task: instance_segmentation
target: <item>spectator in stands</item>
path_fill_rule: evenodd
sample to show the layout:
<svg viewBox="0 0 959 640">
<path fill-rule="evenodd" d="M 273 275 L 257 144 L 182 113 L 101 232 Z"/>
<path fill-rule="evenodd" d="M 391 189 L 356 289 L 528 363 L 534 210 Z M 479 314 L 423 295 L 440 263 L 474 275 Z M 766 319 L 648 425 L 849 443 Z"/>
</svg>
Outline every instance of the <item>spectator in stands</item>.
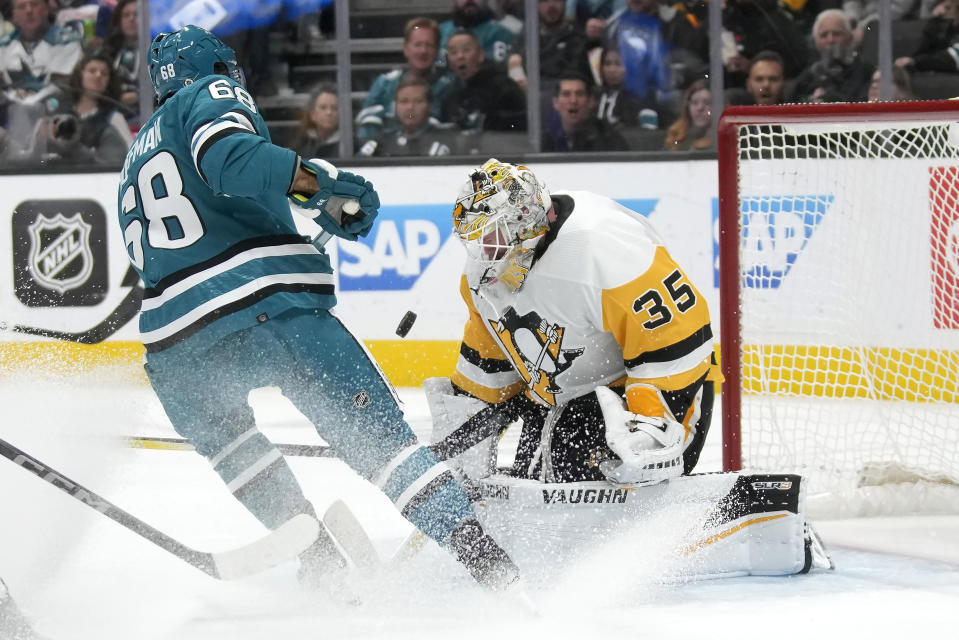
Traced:
<svg viewBox="0 0 959 640">
<path fill-rule="evenodd" d="M 449 39 L 447 45 L 447 65 L 456 77 L 450 103 L 451 121 L 467 132 L 496 131 L 525 131 L 527 126 L 526 107 L 526 97 L 521 87 L 507 75 L 503 69 L 485 60 L 484 53 L 475 35 L 467 30 L 455 32 Z"/>
<path fill-rule="evenodd" d="M 937 8 L 938 15 L 932 16 L 926 21 L 919 43 L 913 55 L 896 58 L 895 65 L 911 72 L 934 71 L 953 73 L 959 72 L 959 20 L 959 0 L 944 0 Z"/>
<path fill-rule="evenodd" d="M 667 130 L 665 142 L 665 150 L 702 150 L 711 148 L 713 144 L 711 108 L 711 92 L 706 81 L 701 79 L 693 82 L 684 92 L 681 115 Z"/>
<path fill-rule="evenodd" d="M 744 88 L 732 88 L 727 91 L 727 99 L 731 104 L 742 105 L 765 105 L 782 104 L 784 100 L 784 64 L 781 56 L 774 51 L 760 51 L 751 61 Z"/>
<path fill-rule="evenodd" d="M 38 130 L 37 152 L 43 162 L 59 161 L 74 164 L 120 167 L 133 140 L 125 118 L 120 109 L 118 86 L 110 58 L 96 53 L 85 55 L 77 65 L 70 77 L 69 90 L 58 113 L 51 118 L 45 119 Z"/>
<path fill-rule="evenodd" d="M 82 46 L 85 51 L 98 50 L 102 45 L 103 36 L 96 33 L 99 18 L 102 10 L 105 16 L 115 2 L 108 0 L 50 0 L 49 4 L 51 20 L 64 31 L 71 31 L 76 39 L 80 40 Z M 101 7 L 100 2 L 109 2 L 111 7 Z"/>
<path fill-rule="evenodd" d="M 723 12 L 723 61 L 726 72 L 725 87 L 744 86 L 752 57 L 764 50 L 776 51 L 783 59 L 785 78 L 795 78 L 807 65 L 810 57 L 806 36 L 792 20 L 777 0 L 727 0 Z"/>
<path fill-rule="evenodd" d="M 625 139 L 613 127 L 597 118 L 591 106 L 590 85 L 587 78 L 573 73 L 563 75 L 558 81 L 553 99 L 553 111 L 547 120 L 542 139 L 542 150 L 546 152 L 616 151 L 624 151 L 629 149 Z"/>
<path fill-rule="evenodd" d="M 619 48 L 625 70 L 625 87 L 631 94 L 658 106 L 654 108 L 663 116 L 673 99 L 672 89 L 686 84 L 684 80 L 687 74 L 701 75 L 705 70 L 704 61 L 707 50 L 707 41 L 703 30 L 694 28 L 682 10 L 659 4 L 657 0 L 627 0 L 626 8 L 610 17 L 606 24 L 605 46 Z"/>
<path fill-rule="evenodd" d="M 523 29 L 523 22 L 525 13 L 524 0 L 489 0 L 489 7 L 499 23 L 513 34 L 515 43 L 522 43 L 518 38 Z"/>
<path fill-rule="evenodd" d="M 50 22 L 50 14 L 46 0 L 12 0 L 12 20 L 15 30 L 0 38 L 0 90 L 2 94 L 0 109 L 0 125 L 7 126 L 7 143 L 15 149 L 25 149 L 32 145 L 35 127 L 42 117 L 57 107 L 56 96 L 62 91 L 56 83 L 64 83 L 82 55 L 81 43 L 71 31 L 62 30 Z"/>
<path fill-rule="evenodd" d="M 120 89 L 120 100 L 123 104 L 129 122 L 133 125 L 139 124 L 139 83 L 138 72 L 142 57 L 138 39 L 137 8 L 137 0 L 119 0 L 110 18 L 104 43 L 104 51 L 113 59 L 113 67 Z"/>
<path fill-rule="evenodd" d="M 243 69 L 246 76 L 246 85 L 250 92 L 259 99 L 278 95 L 280 87 L 276 83 L 273 72 L 273 64 L 274 60 L 270 50 L 270 29 L 268 24 L 258 24 L 248 27 L 229 32 L 222 38 L 223 42 L 232 48 L 236 54 L 239 65 Z M 263 3 L 263 10 L 267 12 L 274 10 L 270 3 Z M 256 2 L 250 4 L 256 7 Z"/>
<path fill-rule="evenodd" d="M 430 83 L 431 91 L 432 116 L 444 122 L 447 118 L 446 107 L 453 85 L 453 77 L 444 71 L 438 71 L 436 67 L 439 39 L 439 28 L 436 22 L 430 18 L 416 17 L 407 22 L 404 29 L 404 42 L 402 50 L 407 66 L 380 75 L 375 79 L 356 118 L 357 132 L 361 145 L 377 139 L 384 130 L 395 128 L 395 107 L 394 100 L 397 88 L 404 74 L 424 78 Z"/>
<path fill-rule="evenodd" d="M 811 34 L 814 22 L 819 13 L 827 9 L 842 9 L 849 18 L 849 13 L 845 11 L 846 6 L 850 6 L 860 0 L 780 0 L 780 4 L 785 12 L 804 34 Z M 850 21 L 855 27 L 855 22 L 850 16 Z M 861 33 L 856 36 L 861 38 Z M 911 2 L 914 0 L 906 0 Z"/>
<path fill-rule="evenodd" d="M 920 19 L 927 19 L 935 15 L 936 8 L 940 4 L 939 0 L 890 0 L 890 18 L 894 23 L 899 20 Z M 843 0 L 841 7 L 854 26 L 859 30 L 878 20 L 879 0 Z"/>
<path fill-rule="evenodd" d="M 912 87 L 911 79 L 907 71 L 903 67 L 897 66 L 892 67 L 892 94 L 891 101 L 916 100 Z M 873 75 L 868 92 L 868 102 L 875 102 L 880 100 L 880 71 L 876 70 Z"/>
<path fill-rule="evenodd" d="M 792 102 L 853 102 L 865 100 L 874 69 L 859 57 L 855 49 L 851 26 L 848 17 L 839 9 L 828 9 L 818 14 L 813 29 L 813 40 L 820 57 L 800 74 L 793 89 Z"/>
<path fill-rule="evenodd" d="M 442 125 L 434 118 L 430 117 L 431 107 L 430 84 L 421 77 L 407 75 L 400 81 L 395 98 L 395 118 L 398 128 L 384 133 L 377 151 L 377 155 L 394 157 L 399 156 L 444 156 L 450 154 L 458 134 L 451 125 Z"/>
<path fill-rule="evenodd" d="M 587 48 L 594 48 L 601 45 L 606 28 L 606 21 L 614 14 L 624 9 L 626 5 L 626 0 L 567 0 L 566 15 L 583 27 L 588 43 Z"/>
<path fill-rule="evenodd" d="M 305 159 L 316 158 L 326 159 L 340 157 L 340 148 L 338 98 L 336 86 L 330 82 L 324 82 L 315 87 L 309 97 L 300 119 L 300 126 L 294 138 L 288 146 Z"/>
<path fill-rule="evenodd" d="M 600 60 L 600 73 L 601 83 L 598 89 L 596 116 L 601 120 L 614 127 L 631 127 L 639 124 L 641 112 L 645 109 L 644 120 L 648 128 L 658 128 L 658 113 L 650 107 L 656 106 L 654 101 L 641 99 L 627 91 L 625 87 L 625 71 L 618 48 L 603 48 Z"/>
<path fill-rule="evenodd" d="M 538 5 L 539 31 L 539 63 L 541 90 L 544 95 L 551 95 L 556 81 L 561 74 L 568 71 L 574 71 L 588 76 L 591 72 L 586 49 L 586 38 L 581 28 L 573 21 L 565 17 L 565 0 L 539 0 Z M 524 69 L 524 56 L 515 52 L 508 60 L 509 75 L 526 90 L 527 81 Z M 518 42 L 525 42 L 525 33 L 521 33 Z"/>
<path fill-rule="evenodd" d="M 494 14 L 487 5 L 487 0 L 453 0 L 453 14 L 451 19 L 443 22 L 439 25 L 440 33 L 440 65 L 447 60 L 447 43 L 453 34 L 461 30 L 466 30 L 475 35 L 484 53 L 485 58 L 491 63 L 505 67 L 508 58 L 513 49 L 515 36 L 512 32 L 497 21 Z"/>
</svg>

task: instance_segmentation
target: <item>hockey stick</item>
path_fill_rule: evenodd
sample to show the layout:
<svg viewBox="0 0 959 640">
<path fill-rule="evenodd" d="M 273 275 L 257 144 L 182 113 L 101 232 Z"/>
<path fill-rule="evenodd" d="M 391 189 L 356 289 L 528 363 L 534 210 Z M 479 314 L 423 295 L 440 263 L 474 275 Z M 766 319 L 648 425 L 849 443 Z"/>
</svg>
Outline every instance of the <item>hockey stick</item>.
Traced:
<svg viewBox="0 0 959 640">
<path fill-rule="evenodd" d="M 295 516 L 265 536 L 245 546 L 222 552 L 204 552 L 193 549 L 163 533 L 58 472 L 4 440 L 0 439 L 0 454 L 67 494 L 198 569 L 217 579 L 231 580 L 260 572 L 283 562 L 301 553 L 317 539 L 319 532 L 319 521 L 305 513 Z"/>
<path fill-rule="evenodd" d="M 342 500 L 335 500 L 323 515 L 323 523 L 348 557 L 358 569 L 369 570 L 381 564 L 380 558 L 369 536 L 352 511 Z"/>
<path fill-rule="evenodd" d="M 424 532 L 419 529 L 414 529 L 395 552 L 390 560 L 390 564 L 396 566 L 406 562 L 410 560 L 420 552 L 420 551 L 430 539 Z"/>
<path fill-rule="evenodd" d="M 194 451 L 194 447 L 185 439 L 181 438 L 165 437 L 133 436 L 127 436 L 123 439 L 125 445 L 131 448 L 160 450 L 183 451 Z M 329 445 L 315 445 L 281 443 L 273 445 L 284 455 L 311 457 L 333 457 L 334 453 Z"/>
<path fill-rule="evenodd" d="M 337 500 L 328 508 L 323 517 L 323 523 L 346 554 L 358 569 L 369 570 L 384 566 L 395 567 L 409 560 L 417 554 L 429 539 L 427 535 L 417 528 L 409 534 L 389 560 L 382 561 L 365 529 L 345 502 Z"/>
<path fill-rule="evenodd" d="M 115 309 L 110 313 L 108 317 L 94 327 L 82 332 L 65 332 L 56 330 L 16 325 L 12 327 L 12 331 L 83 344 L 97 344 L 108 338 L 138 314 L 144 290 L 137 284 L 136 275 L 131 267 L 120 286 L 125 286 L 130 276 L 134 278 L 132 288 Z"/>
</svg>

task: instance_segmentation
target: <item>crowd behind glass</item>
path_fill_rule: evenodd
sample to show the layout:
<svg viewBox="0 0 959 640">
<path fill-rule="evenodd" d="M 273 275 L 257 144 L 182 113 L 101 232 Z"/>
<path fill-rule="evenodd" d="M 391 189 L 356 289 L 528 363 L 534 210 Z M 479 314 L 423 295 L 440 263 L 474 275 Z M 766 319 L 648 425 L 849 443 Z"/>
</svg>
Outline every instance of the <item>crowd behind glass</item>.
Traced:
<svg viewBox="0 0 959 640">
<path fill-rule="evenodd" d="M 302 65 L 336 40 L 333 2 L 270 2 L 271 13 L 260 3 L 235 0 L 210 27 L 236 50 L 249 87 L 271 125 L 275 141 L 309 157 L 338 158 L 341 154 L 340 110 L 349 108 L 353 124 L 349 146 L 357 157 L 431 156 L 528 152 L 533 138 L 544 153 L 712 150 L 715 138 L 709 70 L 709 5 L 703 0 L 533 0 L 538 26 L 538 82 L 531 82 L 525 48 L 528 11 L 521 0 L 434 0 L 432 16 L 404 13 L 404 3 L 383 0 L 380 15 L 387 11 L 394 32 L 381 34 L 383 43 L 395 42 L 393 61 L 371 64 L 354 54 L 350 101 L 339 97 L 334 65 Z M 0 0 L 0 169 L 43 167 L 118 167 L 148 110 L 143 107 L 145 45 L 139 39 L 137 0 Z M 725 0 L 722 9 L 721 50 L 725 105 L 878 100 L 879 79 L 869 35 L 878 17 L 878 0 Z M 959 74 L 959 0 L 892 0 L 893 29 L 911 29 L 917 35 L 891 68 L 894 100 L 930 97 L 912 89 L 917 73 Z M 158 9 L 175 14 L 188 0 L 169 0 L 150 11 L 155 24 Z M 247 3 L 258 10 L 258 21 L 244 23 L 238 19 Z M 531 122 L 539 129 L 538 137 L 528 134 Z"/>
</svg>

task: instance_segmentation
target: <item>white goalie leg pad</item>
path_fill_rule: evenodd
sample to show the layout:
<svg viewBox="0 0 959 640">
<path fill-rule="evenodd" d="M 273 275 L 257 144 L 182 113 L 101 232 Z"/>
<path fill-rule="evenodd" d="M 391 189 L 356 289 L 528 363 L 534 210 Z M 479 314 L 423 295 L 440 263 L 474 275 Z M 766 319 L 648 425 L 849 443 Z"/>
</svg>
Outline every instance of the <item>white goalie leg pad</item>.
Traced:
<svg viewBox="0 0 959 640">
<path fill-rule="evenodd" d="M 740 475 L 727 495 L 719 502 L 702 530 L 683 550 L 689 574 L 699 577 L 722 577 L 746 575 L 788 575 L 807 572 L 813 569 L 829 569 L 834 568 L 820 539 L 806 520 L 804 480 L 799 476 L 788 474 Z"/>
<path fill-rule="evenodd" d="M 486 402 L 474 397 L 462 395 L 454 395 L 450 379 L 437 377 L 425 379 L 423 386 L 432 420 L 431 442 L 435 444 L 441 442 L 462 426 L 473 416 L 489 406 Z M 491 435 L 464 452 L 446 461 L 452 468 L 470 479 L 477 479 L 489 476 L 495 467 L 495 436 Z"/>
<path fill-rule="evenodd" d="M 682 550 L 683 562 L 681 571 L 685 578 L 699 579 L 742 576 L 749 575 L 772 576 L 790 575 L 802 572 L 806 567 L 806 557 L 805 520 L 802 514 L 782 512 L 776 513 L 751 514 L 718 527 L 706 529 Z"/>
<path fill-rule="evenodd" d="M 653 486 L 612 485 L 604 481 L 548 483 L 496 474 L 477 483 L 483 499 L 476 511 L 488 533 L 502 545 L 526 575 L 556 575 L 570 561 L 587 554 L 591 563 L 623 563 L 621 541 L 634 546 L 639 539 L 661 572 L 660 579 L 681 581 L 753 575 L 780 576 L 833 567 L 826 550 L 805 519 L 802 480 L 799 476 L 783 474 L 756 476 L 732 472 L 685 475 Z"/>
<path fill-rule="evenodd" d="M 642 485 L 655 484 L 681 475 L 683 470 L 683 447 L 684 429 L 682 425 L 669 418 L 643 416 L 629 412 L 620 396 L 605 386 L 598 386 L 595 391 L 605 422 L 607 445 L 621 460 L 608 460 L 600 463 L 599 468 L 609 481 L 619 484 L 626 483 Z"/>
</svg>

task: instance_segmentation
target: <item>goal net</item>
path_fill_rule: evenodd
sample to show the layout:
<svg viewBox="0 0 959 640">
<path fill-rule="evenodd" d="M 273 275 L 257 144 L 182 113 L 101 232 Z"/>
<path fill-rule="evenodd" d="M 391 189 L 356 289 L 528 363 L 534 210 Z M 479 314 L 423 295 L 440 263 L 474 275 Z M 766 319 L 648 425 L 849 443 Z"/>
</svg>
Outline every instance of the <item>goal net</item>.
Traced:
<svg viewBox="0 0 959 640">
<path fill-rule="evenodd" d="M 726 382 L 723 394 L 724 466 L 729 469 L 802 473 L 808 479 L 810 512 L 817 517 L 918 513 L 959 513 L 959 102 L 812 105 L 792 105 L 775 108 L 737 107 L 724 112 L 719 129 L 721 351 Z"/>
</svg>

